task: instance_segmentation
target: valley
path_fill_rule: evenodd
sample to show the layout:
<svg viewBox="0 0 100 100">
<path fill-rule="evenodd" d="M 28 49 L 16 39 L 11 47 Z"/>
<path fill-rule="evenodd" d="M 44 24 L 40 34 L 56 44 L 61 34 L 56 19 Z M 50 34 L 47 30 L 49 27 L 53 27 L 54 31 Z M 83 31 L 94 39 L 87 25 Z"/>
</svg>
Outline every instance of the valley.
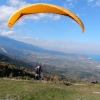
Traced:
<svg viewBox="0 0 100 100">
<path fill-rule="evenodd" d="M 18 41 L 11 39 L 7 37 L 4 37 L 0 36 L 0 53 L 5 55 L 8 56 L 13 57 L 11 58 L 21 60 L 30 64 L 30 66 L 34 65 L 35 68 L 38 65 L 42 65 L 43 67 L 44 73 L 52 74 L 57 75 L 63 76 L 67 78 L 74 78 L 72 79 L 83 81 L 81 80 L 88 81 L 100 81 L 100 62 L 98 61 L 93 60 L 88 57 L 88 56 L 76 54 L 66 54 L 62 52 L 61 52 L 46 50 L 36 46 L 28 44 Z M 31 70 L 35 69 L 32 67 L 27 67 Z"/>
</svg>

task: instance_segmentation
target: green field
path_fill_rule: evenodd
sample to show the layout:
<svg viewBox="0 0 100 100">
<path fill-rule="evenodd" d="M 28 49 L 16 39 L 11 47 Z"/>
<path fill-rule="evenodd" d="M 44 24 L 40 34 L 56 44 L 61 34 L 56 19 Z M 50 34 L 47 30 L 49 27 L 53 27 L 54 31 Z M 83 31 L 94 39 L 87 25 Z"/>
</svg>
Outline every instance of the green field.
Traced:
<svg viewBox="0 0 100 100">
<path fill-rule="evenodd" d="M 32 80 L 30 81 L 14 80 L 6 79 L 2 78 L 4 79 L 0 79 L 0 100 L 100 100 L 100 84 L 83 83 L 76 83 L 72 85 L 68 86 L 67 86 L 63 84 L 52 83 L 44 81 L 36 81 Z"/>
</svg>

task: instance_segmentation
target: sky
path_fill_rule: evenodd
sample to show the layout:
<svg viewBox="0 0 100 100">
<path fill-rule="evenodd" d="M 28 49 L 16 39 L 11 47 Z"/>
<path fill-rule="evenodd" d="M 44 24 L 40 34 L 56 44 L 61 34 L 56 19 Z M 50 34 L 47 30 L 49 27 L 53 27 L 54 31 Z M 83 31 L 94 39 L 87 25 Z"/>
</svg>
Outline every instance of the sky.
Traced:
<svg viewBox="0 0 100 100">
<path fill-rule="evenodd" d="M 38 46 L 49 50 L 60 51 L 67 53 L 86 54 L 100 54 L 100 0 L 0 0 L 0 35 L 2 36 L 6 36 L 14 39 L 20 41 Z M 80 18 L 83 23 L 85 27 L 85 30 L 83 34 L 81 28 L 75 21 L 74 21 L 70 18 L 62 15 L 45 13 L 41 13 L 29 15 L 25 16 L 21 18 L 16 22 L 12 28 L 7 27 L 7 23 L 10 17 L 15 11 L 24 6 L 29 4 L 33 4 L 35 3 L 47 3 L 57 5 L 65 8 L 69 10 L 75 14 Z"/>
</svg>

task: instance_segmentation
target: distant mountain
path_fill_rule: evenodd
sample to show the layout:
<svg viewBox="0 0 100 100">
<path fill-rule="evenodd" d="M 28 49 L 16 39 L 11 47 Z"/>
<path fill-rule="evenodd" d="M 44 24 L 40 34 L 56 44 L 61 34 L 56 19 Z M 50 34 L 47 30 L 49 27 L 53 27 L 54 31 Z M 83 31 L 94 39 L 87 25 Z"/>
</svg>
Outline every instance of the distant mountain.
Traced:
<svg viewBox="0 0 100 100">
<path fill-rule="evenodd" d="M 48 74 L 61 75 L 68 78 L 73 78 L 81 80 L 87 80 L 92 81 L 90 80 L 96 80 L 100 81 L 100 62 L 98 62 L 88 58 L 88 56 L 81 55 L 75 54 L 66 54 L 62 52 L 52 51 L 40 48 L 40 47 L 34 45 L 28 44 L 18 41 L 15 40 L 7 37 L 1 36 L 0 37 L 0 60 L 4 60 L 4 61 L 12 63 L 18 66 L 23 66 L 33 70 L 32 68 L 36 67 L 37 65 L 42 64 L 43 68 L 43 74 L 44 72 Z M 10 56 L 11 58 L 7 57 Z M 24 63 L 22 61 L 23 59 Z M 6 55 L 1 55 L 4 54 Z M 94 76 L 94 79 L 93 78 Z"/>
<path fill-rule="evenodd" d="M 23 50 L 35 52 L 42 53 L 46 53 L 56 55 L 65 55 L 65 53 L 56 51 L 52 51 L 40 48 L 40 47 L 30 44 L 28 44 L 18 41 L 15 40 L 4 36 L 0 36 L 0 52 L 6 53 L 7 54 L 16 55 L 16 53 L 18 57 L 18 55 L 21 56 L 19 55 L 24 55 L 24 54 Z"/>
</svg>

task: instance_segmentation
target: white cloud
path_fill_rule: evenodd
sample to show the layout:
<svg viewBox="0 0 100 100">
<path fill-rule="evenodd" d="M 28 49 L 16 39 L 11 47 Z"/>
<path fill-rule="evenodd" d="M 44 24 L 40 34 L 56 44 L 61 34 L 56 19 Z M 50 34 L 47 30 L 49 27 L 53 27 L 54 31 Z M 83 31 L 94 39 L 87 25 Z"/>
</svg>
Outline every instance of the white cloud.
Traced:
<svg viewBox="0 0 100 100">
<path fill-rule="evenodd" d="M 4 6 L 0 6 L 0 27 L 3 27 L 5 22 L 6 24 L 8 20 L 8 19 L 10 16 L 15 10 L 15 8 L 3 5 Z"/>
<path fill-rule="evenodd" d="M 50 50 L 59 51 L 67 53 L 71 53 L 86 54 L 86 53 L 89 54 L 95 53 L 99 54 L 100 52 L 100 44 L 89 43 L 81 42 L 77 42 L 65 40 L 57 40 L 59 41 L 53 40 L 45 40 L 37 38 L 33 38 L 29 36 L 25 37 L 16 37 L 14 38 L 23 42 L 39 46 L 40 47 Z M 96 49 L 93 49 L 94 48 Z"/>
<path fill-rule="evenodd" d="M 75 6 L 71 3 L 64 3 L 64 7 L 69 9 L 74 7 Z"/>
<path fill-rule="evenodd" d="M 7 22 L 12 13 L 18 9 L 19 8 L 23 6 L 28 4 L 28 3 L 22 0 L 9 0 L 7 1 L 8 5 L 4 5 L 0 6 L 0 27 L 7 27 Z"/>
<path fill-rule="evenodd" d="M 23 0 L 9 0 L 7 1 L 8 5 L 6 6 L 7 5 L 0 6 L 0 14 L 1 12 L 0 19 L 0 27 L 7 27 L 7 22 L 12 13 L 17 10 L 17 9 L 21 7 L 30 4 Z M 25 21 L 24 19 L 28 19 L 32 19 L 37 21 L 43 18 L 54 20 L 59 20 L 60 18 L 60 16 L 58 15 L 49 14 L 45 13 L 39 13 L 41 14 L 34 15 L 28 16 L 30 17 L 27 16 L 23 17 L 23 19 L 21 17 L 21 21 L 20 19 L 17 24 L 20 25 L 21 25 L 25 24 L 24 20 Z"/>
<path fill-rule="evenodd" d="M 38 13 L 40 14 L 30 15 L 23 17 L 23 21 L 26 19 L 31 19 L 37 21 L 43 19 L 43 18 L 51 20 L 59 20 L 60 19 L 60 15 L 53 14 L 45 13 Z M 21 21 L 22 21 L 22 20 L 21 19 Z"/>
<path fill-rule="evenodd" d="M 88 2 L 93 2 L 95 0 L 88 0 Z"/>
<path fill-rule="evenodd" d="M 67 0 L 67 2 L 72 2 L 74 0 Z"/>
<path fill-rule="evenodd" d="M 34 2 L 46 2 L 51 1 L 53 0 L 31 0 Z"/>
<path fill-rule="evenodd" d="M 0 30 L 0 35 L 5 36 L 10 35 L 14 33 L 16 33 L 12 30 L 8 31 L 4 30 Z"/>
<path fill-rule="evenodd" d="M 8 36 L 12 34 L 17 34 L 21 32 L 23 30 L 19 30 L 9 29 L 11 30 L 0 29 L 0 35 L 4 36 Z"/>
<path fill-rule="evenodd" d="M 95 7 L 100 6 L 100 0 L 86 0 L 88 1 L 88 5 L 92 6 L 90 7 Z"/>
<path fill-rule="evenodd" d="M 98 0 L 96 3 L 97 6 L 100 6 L 100 0 Z"/>
<path fill-rule="evenodd" d="M 79 18 L 79 14 L 75 14 L 78 16 Z"/>
<path fill-rule="evenodd" d="M 60 15 L 50 14 L 46 14 L 46 17 L 52 20 L 59 20 L 60 19 Z"/>
<path fill-rule="evenodd" d="M 8 0 L 8 4 L 13 7 L 17 7 L 18 8 L 26 5 L 30 3 L 25 2 L 27 1 L 21 0 Z"/>
<path fill-rule="evenodd" d="M 22 18 L 17 21 L 17 25 L 21 25 L 25 24 L 24 19 Z"/>
<path fill-rule="evenodd" d="M 77 3 L 78 3 L 78 0 L 66 0 L 66 3 L 64 3 L 64 7 L 69 9 L 74 8 Z"/>
<path fill-rule="evenodd" d="M 18 9 L 23 6 L 30 4 L 23 0 L 8 0 L 7 3 L 9 5 L 4 5 L 0 6 L 0 28 L 7 28 L 7 22 L 9 18 L 11 15 L 12 14 Z M 22 17 L 19 21 L 18 19 L 17 25 L 21 25 L 25 24 L 25 19 L 31 19 L 37 21 L 44 18 L 47 20 L 47 19 L 52 20 L 59 20 L 60 18 L 60 16 L 58 15 L 51 14 L 45 13 L 42 13 L 38 14 L 26 16 L 23 16 L 23 19 Z M 14 30 L 7 31 L 2 29 L 1 31 L 0 29 L 0 35 L 8 35 L 16 33 L 14 31 Z"/>
<path fill-rule="evenodd" d="M 37 0 L 32 0 L 35 1 L 39 1 Z"/>
<path fill-rule="evenodd" d="M 18 0 L 9 0 L 8 3 L 10 6 L 19 6 L 20 1 Z"/>
</svg>

